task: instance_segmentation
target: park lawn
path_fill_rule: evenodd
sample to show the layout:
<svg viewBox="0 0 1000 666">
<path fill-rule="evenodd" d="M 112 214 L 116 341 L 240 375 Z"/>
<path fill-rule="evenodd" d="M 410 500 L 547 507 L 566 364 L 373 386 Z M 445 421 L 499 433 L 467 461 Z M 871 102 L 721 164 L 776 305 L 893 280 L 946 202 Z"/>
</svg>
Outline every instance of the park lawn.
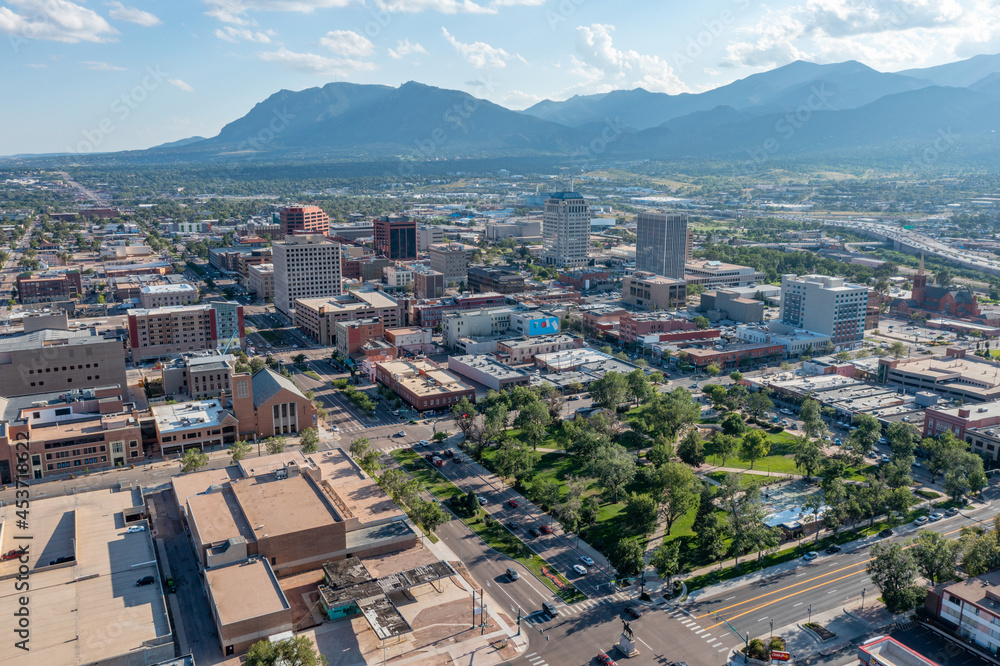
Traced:
<svg viewBox="0 0 1000 666">
<path fill-rule="evenodd" d="M 771 446 L 770 455 L 759 459 L 754 462 L 752 469 L 782 474 L 802 474 L 794 462 L 794 448 L 795 436 L 786 431 L 777 433 L 767 433 Z M 750 462 L 739 457 L 738 452 L 726 458 L 724 466 L 743 469 L 751 469 Z M 722 457 L 715 454 L 706 456 L 706 462 L 711 465 L 722 466 Z"/>
<path fill-rule="evenodd" d="M 258 330 L 258 334 L 262 337 L 268 342 L 273 343 L 284 343 L 280 335 L 270 330 L 262 329 Z"/>
</svg>

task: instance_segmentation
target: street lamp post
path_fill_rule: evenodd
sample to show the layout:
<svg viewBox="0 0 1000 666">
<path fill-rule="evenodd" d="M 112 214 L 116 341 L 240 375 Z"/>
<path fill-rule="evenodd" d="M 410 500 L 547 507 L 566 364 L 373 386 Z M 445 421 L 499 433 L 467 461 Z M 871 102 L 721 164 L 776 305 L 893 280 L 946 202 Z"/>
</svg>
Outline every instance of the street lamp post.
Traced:
<svg viewBox="0 0 1000 666">
<path fill-rule="evenodd" d="M 861 607 L 863 610 L 865 600 L 866 588 L 863 588 L 862 591 L 862 602 Z"/>
<path fill-rule="evenodd" d="M 770 646 L 770 641 L 773 640 L 773 618 L 770 618 L 770 629 L 769 644 Z"/>
<path fill-rule="evenodd" d="M 808 608 L 808 623 L 812 624 L 811 623 L 811 603 Z"/>
</svg>

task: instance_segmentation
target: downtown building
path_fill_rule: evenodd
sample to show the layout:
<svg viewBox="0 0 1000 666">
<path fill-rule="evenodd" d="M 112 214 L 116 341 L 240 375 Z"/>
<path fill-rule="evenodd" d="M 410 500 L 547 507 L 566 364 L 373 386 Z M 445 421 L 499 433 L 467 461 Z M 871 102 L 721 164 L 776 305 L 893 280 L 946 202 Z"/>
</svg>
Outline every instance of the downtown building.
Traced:
<svg viewBox="0 0 1000 666">
<path fill-rule="evenodd" d="M 215 350 L 219 344 L 226 345 L 232 338 L 240 347 L 244 337 L 243 314 L 242 305 L 228 302 L 131 310 L 128 316 L 128 332 L 129 348 L 133 362 L 169 357 L 176 354 L 209 350 Z"/>
<path fill-rule="evenodd" d="M 310 235 L 327 235 L 329 231 L 329 217 L 322 209 L 314 205 L 295 205 L 282 207 L 279 212 L 281 237 L 303 234 Z"/>
<path fill-rule="evenodd" d="M 561 267 L 579 267 L 587 264 L 591 222 L 591 213 L 589 203 L 577 192 L 555 192 L 545 202 L 542 224 L 543 246 L 543 257 L 545 264 Z"/>
<path fill-rule="evenodd" d="M 446 286 L 462 283 L 466 283 L 468 277 L 469 263 L 474 247 L 460 243 L 432 244 L 428 250 L 430 258 L 430 269 L 443 274 Z"/>
<path fill-rule="evenodd" d="M 671 214 L 655 211 L 640 211 L 637 216 L 636 271 L 642 271 L 669 278 L 685 280 L 687 259 L 690 253 L 687 215 L 681 214 Z"/>
<path fill-rule="evenodd" d="M 290 320 L 295 312 L 295 300 L 300 299 L 318 298 L 340 295 L 342 288 L 341 265 L 341 245 L 320 235 L 304 235 L 300 236 L 286 236 L 285 241 L 273 243 L 274 289 L 274 301 L 276 310 Z"/>
<path fill-rule="evenodd" d="M 774 332 L 787 333 L 794 331 L 806 331 L 827 336 L 837 350 L 855 349 L 863 341 L 870 289 L 866 286 L 847 282 L 844 278 L 819 275 L 802 275 L 787 274 L 782 276 L 779 325 L 771 327 Z"/>
<path fill-rule="evenodd" d="M 417 260 L 417 225 L 416 220 L 404 215 L 385 215 L 373 220 L 375 250 L 385 258 L 393 260 Z"/>
</svg>

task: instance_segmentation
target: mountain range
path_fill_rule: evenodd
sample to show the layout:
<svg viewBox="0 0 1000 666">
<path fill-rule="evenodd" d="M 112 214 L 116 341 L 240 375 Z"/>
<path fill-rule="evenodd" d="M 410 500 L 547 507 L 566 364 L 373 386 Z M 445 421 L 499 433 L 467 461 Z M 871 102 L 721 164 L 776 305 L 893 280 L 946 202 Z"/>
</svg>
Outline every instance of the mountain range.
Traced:
<svg viewBox="0 0 1000 666">
<path fill-rule="evenodd" d="M 702 93 L 670 95 L 637 88 L 540 102 L 519 112 L 462 92 L 411 82 L 398 86 L 333 83 L 296 92 L 282 90 L 265 99 L 210 138 L 191 137 L 145 150 L 118 154 L 123 160 L 172 163 L 256 160 L 383 160 L 387 158 L 423 161 L 444 159 L 544 156 L 578 166 L 619 159 L 689 160 L 706 159 L 739 159 L 762 163 L 775 158 L 860 158 L 882 162 L 905 161 L 926 166 L 942 161 L 990 159 L 995 163 L 999 147 L 1000 55 L 983 55 L 931 68 L 884 73 L 855 61 L 827 64 L 798 61 Z"/>
</svg>

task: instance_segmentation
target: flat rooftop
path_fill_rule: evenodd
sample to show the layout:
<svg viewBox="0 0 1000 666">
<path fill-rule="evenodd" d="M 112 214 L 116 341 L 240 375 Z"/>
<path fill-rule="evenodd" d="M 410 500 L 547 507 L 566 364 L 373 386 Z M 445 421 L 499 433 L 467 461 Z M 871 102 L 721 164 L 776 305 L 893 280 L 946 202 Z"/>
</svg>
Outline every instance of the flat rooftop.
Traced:
<svg viewBox="0 0 1000 666">
<path fill-rule="evenodd" d="M 416 395 L 422 397 L 431 397 L 437 395 L 445 395 L 453 392 L 474 390 L 472 386 L 467 384 L 454 374 L 430 361 L 422 359 L 405 361 L 400 360 L 378 364 L 392 375 L 397 375 L 396 380 L 399 384 Z"/>
<path fill-rule="evenodd" d="M 465 355 L 463 356 L 455 356 L 449 357 L 449 368 L 454 369 L 452 363 L 477 370 L 498 379 L 515 379 L 527 376 L 525 372 L 518 370 L 498 361 L 493 357 L 486 355 Z"/>
<path fill-rule="evenodd" d="M 231 486 L 241 508 L 257 538 L 287 534 L 323 527 L 342 520 L 330 504 L 326 503 L 315 485 L 302 475 L 276 481 L 273 477 L 256 477 L 234 480 Z"/>
<path fill-rule="evenodd" d="M 40 622 L 32 633 L 30 661 L 16 649 L 0 649 L 0 664 L 18 666 L 26 663 L 55 664 L 91 663 L 137 652 L 146 644 L 160 644 L 171 640 L 161 583 L 138 587 L 135 581 L 147 575 L 158 576 L 150 532 L 127 533 L 122 511 L 143 504 L 138 490 L 115 492 L 103 489 L 33 500 L 31 509 L 31 614 Z M 16 506 L 0 507 L 0 517 L 3 521 L 1 549 L 5 552 L 19 545 L 12 537 L 17 533 L 14 523 Z M 18 592 L 11 583 L 0 585 L 0 613 L 10 618 L 18 607 Z M 48 562 L 61 556 L 75 556 L 75 561 L 53 566 Z M 12 575 L 10 570 L 0 567 L 0 578 Z"/>
<path fill-rule="evenodd" d="M 858 646 L 858 658 L 887 666 L 938 666 L 937 663 L 900 643 L 891 637 L 883 637 Z"/>
<path fill-rule="evenodd" d="M 247 542 L 255 539 L 254 532 L 241 511 L 239 502 L 230 487 L 224 487 L 212 492 L 191 496 L 187 500 L 189 522 L 194 523 L 203 544 L 216 544 L 241 535 Z"/>
<path fill-rule="evenodd" d="M 190 284 L 186 283 L 179 283 L 177 284 L 149 285 L 141 287 L 140 292 L 146 294 L 156 294 L 189 293 L 197 293 L 197 288 Z"/>
<path fill-rule="evenodd" d="M 240 476 L 239 468 L 235 466 L 230 466 L 225 468 L 204 470 L 199 472 L 176 475 L 170 479 L 174 491 L 175 499 L 180 507 L 185 507 L 189 497 L 205 492 L 209 488 L 216 485 L 221 485 Z"/>
<path fill-rule="evenodd" d="M 158 315 L 162 316 L 204 311 L 212 309 L 212 304 L 190 304 L 192 305 L 174 306 L 168 306 L 157 308 L 149 308 L 151 309 L 139 308 L 132 309 L 128 312 L 137 316 L 154 316 Z"/>
<path fill-rule="evenodd" d="M 205 578 L 215 600 L 221 625 L 226 625 L 285 610 L 290 610 L 290 605 L 283 592 L 274 573 L 264 559 L 258 557 L 233 564 L 210 568 L 205 571 Z"/>
<path fill-rule="evenodd" d="M 342 513 L 346 508 L 345 517 L 354 517 L 363 525 L 391 520 L 402 520 L 406 515 L 379 486 L 359 469 L 344 450 L 338 448 L 307 455 L 306 460 L 320 469 L 322 477 L 321 488 Z"/>
<path fill-rule="evenodd" d="M 504 346 L 514 349 L 533 347 L 538 345 L 555 344 L 572 344 L 577 338 L 574 336 L 566 334 L 557 334 L 559 335 L 538 336 L 526 338 L 520 338 L 504 341 Z"/>
<path fill-rule="evenodd" d="M 218 400 L 202 400 L 166 405 L 157 405 L 150 408 L 160 433 L 166 433 L 211 427 L 220 425 L 229 412 L 223 408 Z"/>
<path fill-rule="evenodd" d="M 351 290 L 347 293 L 328 297 L 296 299 L 296 303 L 313 310 L 323 310 L 327 314 L 372 308 L 391 308 L 398 307 L 397 301 L 379 291 Z"/>
</svg>

